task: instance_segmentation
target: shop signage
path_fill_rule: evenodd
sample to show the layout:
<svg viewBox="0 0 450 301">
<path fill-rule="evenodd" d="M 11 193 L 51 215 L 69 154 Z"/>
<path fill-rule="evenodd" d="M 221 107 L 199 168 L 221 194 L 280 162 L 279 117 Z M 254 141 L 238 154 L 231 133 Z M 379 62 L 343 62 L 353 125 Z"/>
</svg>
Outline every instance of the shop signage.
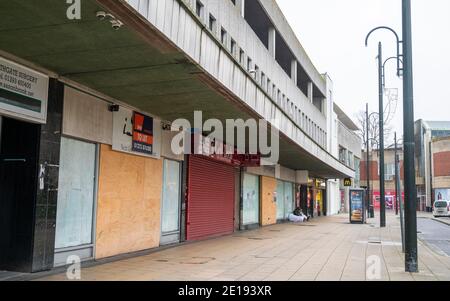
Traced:
<svg viewBox="0 0 450 301">
<path fill-rule="evenodd" d="M 348 178 L 344 179 L 344 186 L 347 187 L 351 187 L 352 185 L 352 180 L 351 178 Z"/>
<path fill-rule="evenodd" d="M 321 189 L 326 187 L 325 182 L 323 180 L 319 179 L 314 179 L 314 184 L 316 189 L 317 188 Z"/>
<path fill-rule="evenodd" d="M 365 208 L 364 199 L 365 191 L 361 189 L 354 189 L 350 190 L 350 222 L 353 223 L 364 223 L 365 221 Z"/>
<path fill-rule="evenodd" d="M 134 112 L 133 123 L 133 128 L 132 151 L 142 153 L 148 155 L 153 155 L 153 118 L 140 113 Z"/>
<path fill-rule="evenodd" d="M 46 123 L 49 82 L 49 77 L 45 75 L 25 67 L 12 62 L 0 57 L 0 114 L 27 120 L 34 122 L 42 123 Z"/>
<path fill-rule="evenodd" d="M 450 189 L 435 189 L 434 196 L 435 194 L 435 201 L 446 200 L 450 200 Z"/>
<path fill-rule="evenodd" d="M 123 107 L 119 107 L 118 111 L 113 113 L 113 150 L 137 155 L 160 158 L 160 127 L 158 127 L 158 121 L 152 117 Z"/>
<path fill-rule="evenodd" d="M 260 154 L 236 154 L 235 156 L 235 160 L 239 161 L 241 166 L 244 167 L 260 167 L 261 165 L 261 158 Z"/>
<path fill-rule="evenodd" d="M 196 149 L 198 154 L 201 154 L 217 161 L 219 161 L 236 166 L 243 167 L 257 167 L 261 166 L 261 156 L 258 154 L 238 154 L 237 149 L 234 147 L 216 139 L 211 139 L 211 138 L 202 136 L 198 134 L 192 134 L 192 141 L 194 141 L 194 135 L 199 135 L 198 139 L 199 145 Z"/>
</svg>

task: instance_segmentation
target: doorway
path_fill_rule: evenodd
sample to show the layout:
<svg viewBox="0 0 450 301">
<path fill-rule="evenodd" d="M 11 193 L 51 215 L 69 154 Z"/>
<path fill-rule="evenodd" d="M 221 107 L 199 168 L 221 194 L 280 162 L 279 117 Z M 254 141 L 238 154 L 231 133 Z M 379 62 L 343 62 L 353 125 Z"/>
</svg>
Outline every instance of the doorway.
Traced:
<svg viewBox="0 0 450 301">
<path fill-rule="evenodd" d="M 277 221 L 283 221 L 288 219 L 290 214 L 294 212 L 294 186 L 292 183 L 279 180 L 277 182 Z"/>
<path fill-rule="evenodd" d="M 259 227 L 260 223 L 260 180 L 259 176 L 253 175 L 247 173 L 243 173 L 242 186 L 242 212 L 241 229 L 247 230 Z"/>
<path fill-rule="evenodd" d="M 162 197 L 161 220 L 161 236 L 160 245 L 164 245 L 176 243 L 180 242 L 180 230 L 181 194 L 181 162 L 165 159 L 163 165 L 163 188 Z"/>
<path fill-rule="evenodd" d="M 38 156 L 40 132 L 40 125 L 28 123 L 0 116 L 0 270 L 23 272 L 31 272 L 32 267 L 34 216 L 35 212 L 38 165 Z"/>
<path fill-rule="evenodd" d="M 94 257 L 94 236 L 93 231 L 94 227 L 97 174 L 96 169 L 98 153 L 96 144 L 65 137 L 62 137 L 61 144 L 61 150 L 59 180 L 55 242 L 55 252 L 54 265 L 59 266 L 67 264 L 68 257 L 72 255 L 76 255 L 82 260 L 90 259 Z"/>
</svg>

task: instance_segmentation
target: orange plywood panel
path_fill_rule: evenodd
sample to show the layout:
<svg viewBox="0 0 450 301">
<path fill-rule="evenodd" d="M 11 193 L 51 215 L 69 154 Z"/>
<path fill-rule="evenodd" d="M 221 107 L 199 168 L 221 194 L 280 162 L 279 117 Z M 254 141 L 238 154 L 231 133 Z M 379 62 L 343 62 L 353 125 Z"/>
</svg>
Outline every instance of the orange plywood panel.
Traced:
<svg viewBox="0 0 450 301">
<path fill-rule="evenodd" d="M 114 151 L 107 145 L 101 145 L 100 153 L 99 181 L 96 238 L 96 259 L 158 247 L 160 238 L 160 212 L 162 181 L 162 160 L 142 157 Z"/>
<path fill-rule="evenodd" d="M 277 189 L 277 183 L 276 179 L 262 176 L 261 179 L 261 222 L 262 226 L 276 224 L 277 220 L 276 218 L 277 210 L 276 204 L 274 201 L 275 194 Z"/>
</svg>

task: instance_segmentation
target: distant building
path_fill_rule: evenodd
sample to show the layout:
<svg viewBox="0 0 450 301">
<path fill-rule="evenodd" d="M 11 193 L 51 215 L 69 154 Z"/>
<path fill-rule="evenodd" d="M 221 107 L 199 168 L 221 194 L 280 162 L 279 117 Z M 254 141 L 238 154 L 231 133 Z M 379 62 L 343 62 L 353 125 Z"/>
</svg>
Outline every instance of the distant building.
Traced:
<svg viewBox="0 0 450 301">
<path fill-rule="evenodd" d="M 367 162 L 367 155 L 365 151 L 363 152 L 360 173 L 361 171 L 361 186 L 367 188 L 367 165 L 369 166 L 369 170 L 370 178 L 369 176 L 370 192 L 373 202 L 375 208 L 380 208 L 380 177 L 379 160 L 380 158 L 378 150 L 374 150 L 369 153 L 370 160 L 368 165 Z M 394 209 L 396 196 L 395 185 L 395 148 L 387 148 L 385 151 L 385 191 L 386 209 Z M 400 175 L 402 180 L 404 175 L 403 166 L 403 150 L 399 147 L 397 150 L 400 156 Z M 404 197 L 403 180 L 401 182 L 402 198 Z"/>
<path fill-rule="evenodd" d="M 447 143 L 450 138 L 450 121 L 430 121 L 418 120 L 415 124 L 416 164 L 416 182 L 420 207 L 422 210 L 431 211 L 434 201 L 441 197 L 450 198 L 450 182 L 446 184 L 445 177 L 450 177 L 450 173 L 446 167 L 450 161 L 450 145 Z"/>
<path fill-rule="evenodd" d="M 418 120 L 415 124 L 415 152 L 416 176 L 417 198 L 417 210 L 430 212 L 435 201 L 441 199 L 446 199 L 450 200 L 450 122 L 440 121 L 430 121 Z M 379 172 L 379 150 L 372 150 L 370 154 L 369 164 L 366 164 L 367 159 L 365 151 L 363 152 L 361 166 L 361 186 L 367 187 L 367 165 L 369 166 L 370 174 L 370 186 L 373 197 L 375 207 L 379 209 L 380 196 L 379 189 L 380 185 Z M 395 171 L 394 148 L 389 148 L 385 150 L 385 178 L 386 198 L 387 208 L 391 208 L 396 196 L 395 191 Z M 404 174 L 403 151 L 400 147 L 398 151 L 400 155 L 400 173 L 401 179 L 402 199 L 404 196 L 403 178 Z"/>
<path fill-rule="evenodd" d="M 337 136 L 333 136 L 333 138 L 337 138 L 337 144 L 331 143 L 336 146 L 335 150 L 339 159 L 343 164 L 352 169 L 355 170 L 355 176 L 352 180 L 352 187 L 345 187 L 343 179 L 339 180 L 340 201 L 341 199 L 340 208 L 340 212 L 348 212 L 349 196 L 349 192 L 350 188 L 360 188 L 360 177 L 361 147 L 363 143 L 362 139 L 358 134 L 359 128 L 345 112 L 334 102 L 334 112 L 336 115 L 335 126 L 336 132 Z"/>
</svg>

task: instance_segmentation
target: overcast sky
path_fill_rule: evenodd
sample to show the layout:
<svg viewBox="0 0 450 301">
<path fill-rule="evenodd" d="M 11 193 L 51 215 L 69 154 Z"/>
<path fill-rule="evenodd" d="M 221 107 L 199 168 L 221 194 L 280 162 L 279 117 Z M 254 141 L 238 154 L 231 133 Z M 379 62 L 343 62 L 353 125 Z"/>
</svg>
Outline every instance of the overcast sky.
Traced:
<svg viewBox="0 0 450 301">
<path fill-rule="evenodd" d="M 372 35 L 368 49 L 364 45 L 365 36 L 374 27 L 384 25 L 393 27 L 401 37 L 401 0 L 276 0 L 317 69 L 322 73 L 328 72 L 334 83 L 334 99 L 356 122 L 356 114 L 365 109 L 365 103 L 368 102 L 372 111 L 378 110 L 377 44 L 380 40 L 383 44 L 385 59 L 396 54 L 394 37 L 391 33 L 381 31 L 380 33 Z M 450 120 L 450 0 L 412 0 L 413 10 L 413 43 L 415 110 L 415 119 L 436 120 Z M 391 61 L 387 67 L 387 88 L 399 88 L 399 105 L 392 126 L 402 135 L 402 81 L 395 77 L 396 67 L 395 61 Z"/>
</svg>

